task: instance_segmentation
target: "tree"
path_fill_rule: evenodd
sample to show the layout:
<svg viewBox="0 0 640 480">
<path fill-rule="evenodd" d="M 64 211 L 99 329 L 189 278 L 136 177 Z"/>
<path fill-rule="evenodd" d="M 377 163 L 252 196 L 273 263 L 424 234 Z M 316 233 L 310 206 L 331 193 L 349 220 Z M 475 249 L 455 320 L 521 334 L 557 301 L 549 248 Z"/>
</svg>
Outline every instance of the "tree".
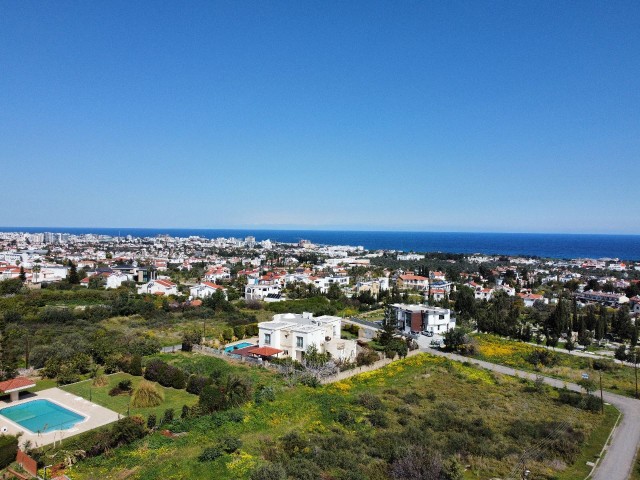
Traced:
<svg viewBox="0 0 640 480">
<path fill-rule="evenodd" d="M 4 317 L 4 315 L 0 320 L 0 380 L 2 381 L 14 378 L 17 374 L 18 361 L 14 349 L 11 348 L 12 341 L 9 334 Z"/>
<path fill-rule="evenodd" d="M 20 281 L 24 283 L 26 280 L 26 274 L 23 266 L 21 264 L 20 269 L 19 277 Z"/>
<path fill-rule="evenodd" d="M 80 283 L 80 279 L 78 273 L 76 265 L 70 260 L 69 263 L 69 271 L 68 280 L 69 284 L 76 285 Z"/>
<path fill-rule="evenodd" d="M 397 328 L 397 319 L 394 308 L 390 304 L 386 304 L 384 311 L 384 317 L 382 323 L 382 330 L 379 336 L 379 341 L 381 345 L 385 346 L 389 344 L 393 338 Z"/>
<path fill-rule="evenodd" d="M 470 288 L 466 286 L 462 286 L 457 293 L 454 307 L 458 314 L 458 318 L 464 323 L 468 323 L 476 314 L 476 303 L 474 291 Z"/>
</svg>

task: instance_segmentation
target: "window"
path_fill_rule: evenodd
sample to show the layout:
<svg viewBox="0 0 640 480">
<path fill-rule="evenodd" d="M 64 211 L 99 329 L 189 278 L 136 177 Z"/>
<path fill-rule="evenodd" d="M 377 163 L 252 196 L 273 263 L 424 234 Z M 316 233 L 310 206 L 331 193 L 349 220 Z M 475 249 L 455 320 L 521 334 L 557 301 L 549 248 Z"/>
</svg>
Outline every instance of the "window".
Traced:
<svg viewBox="0 0 640 480">
<path fill-rule="evenodd" d="M 303 337 L 296 336 L 296 347 L 299 348 L 303 348 Z"/>
<path fill-rule="evenodd" d="M 271 343 L 271 334 L 266 333 L 265 335 L 264 333 L 264 344 L 266 345 L 270 345 Z"/>
<path fill-rule="evenodd" d="M 441 314 L 440 316 L 439 314 L 439 319 L 441 319 L 441 320 L 445 318 L 445 315 Z"/>
</svg>

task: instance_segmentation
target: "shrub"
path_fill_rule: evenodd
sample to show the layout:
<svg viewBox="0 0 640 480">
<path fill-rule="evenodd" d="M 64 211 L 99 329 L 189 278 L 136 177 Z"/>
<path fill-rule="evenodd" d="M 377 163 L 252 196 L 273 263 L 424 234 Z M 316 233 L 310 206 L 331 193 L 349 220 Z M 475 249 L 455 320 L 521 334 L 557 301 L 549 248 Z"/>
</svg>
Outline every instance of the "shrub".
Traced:
<svg viewBox="0 0 640 480">
<path fill-rule="evenodd" d="M 157 423 L 157 419 L 155 414 L 150 414 L 147 420 L 147 428 L 151 430 L 155 428 Z"/>
<path fill-rule="evenodd" d="M 551 367 L 556 365 L 559 361 L 558 356 L 549 350 L 545 349 L 536 348 L 527 355 L 526 360 L 530 363 L 535 366 L 541 365 L 547 367 Z"/>
<path fill-rule="evenodd" d="M 341 424 L 345 426 L 350 426 L 355 424 L 356 420 L 352 413 L 347 410 L 341 410 L 337 413 L 336 418 L 336 420 Z"/>
<path fill-rule="evenodd" d="M 276 399 L 274 387 L 270 386 L 260 386 L 256 391 L 254 396 L 254 400 L 257 405 L 267 402 L 272 402 Z"/>
<path fill-rule="evenodd" d="M 203 389 L 206 385 L 210 385 L 212 383 L 212 379 L 210 378 L 198 375 L 190 375 L 188 379 L 186 387 L 186 391 L 195 395 L 200 395 Z"/>
<path fill-rule="evenodd" d="M 181 413 L 181 419 L 184 419 L 189 417 L 191 413 L 191 410 L 189 406 L 187 405 L 183 405 Z"/>
<path fill-rule="evenodd" d="M 370 415 L 369 413 L 368 418 L 372 425 L 376 427 L 385 428 L 388 426 L 389 422 L 387 417 L 385 413 L 379 410 L 375 410 Z"/>
<path fill-rule="evenodd" d="M 163 419 L 162 423 L 170 423 L 173 421 L 174 417 L 174 412 L 173 408 L 169 408 L 164 411 Z"/>
<path fill-rule="evenodd" d="M 603 359 L 595 358 L 591 360 L 591 365 L 594 370 L 607 371 L 613 371 L 618 369 L 620 367 L 616 363 L 609 359 Z"/>
<path fill-rule="evenodd" d="M 145 408 L 158 406 L 163 402 L 164 396 L 154 383 L 143 380 L 133 392 L 132 397 L 132 406 L 139 408 Z"/>
<path fill-rule="evenodd" d="M 129 416 L 131 417 L 126 417 L 114 423 L 109 440 L 110 446 L 118 446 L 128 444 L 146 435 L 146 429 L 144 425 L 145 423 L 143 418 L 139 416 Z"/>
<path fill-rule="evenodd" d="M 18 447 L 18 437 L 10 435 L 0 435 L 0 469 L 3 469 L 12 463 L 16 458 Z"/>
<path fill-rule="evenodd" d="M 145 379 L 158 382 L 162 378 L 164 377 L 168 364 L 162 360 L 156 359 L 152 359 L 147 365 L 145 369 L 144 376 Z"/>
<path fill-rule="evenodd" d="M 97 387 L 102 387 L 107 385 L 108 384 L 108 380 L 106 376 L 104 375 L 97 375 L 92 381 L 92 386 Z"/>
<path fill-rule="evenodd" d="M 239 438 L 231 436 L 226 436 L 221 439 L 220 444 L 220 448 L 225 452 L 230 454 L 238 450 L 242 447 L 242 442 Z"/>
<path fill-rule="evenodd" d="M 142 357 L 139 355 L 134 355 L 131 360 L 129 369 L 129 373 L 132 375 L 137 376 L 142 376 Z"/>
<path fill-rule="evenodd" d="M 367 366 L 372 364 L 379 360 L 378 354 L 373 350 L 368 349 L 362 351 L 357 354 L 356 359 L 356 364 L 359 366 Z"/>
<path fill-rule="evenodd" d="M 304 385 L 309 387 L 316 388 L 320 386 L 320 381 L 314 375 L 308 374 L 304 374 L 299 378 L 299 382 Z"/>
<path fill-rule="evenodd" d="M 222 456 L 224 452 L 220 448 L 216 447 L 206 447 L 198 457 L 199 462 L 208 462 L 213 461 Z"/>
<path fill-rule="evenodd" d="M 275 463 L 269 463 L 260 467 L 259 467 L 252 472 L 250 476 L 250 480 L 287 480 L 287 473 L 283 466 L 279 464 Z"/>
<path fill-rule="evenodd" d="M 384 405 L 379 397 L 369 393 L 364 393 L 359 395 L 357 402 L 358 403 L 369 410 L 380 410 L 384 409 Z"/>
<path fill-rule="evenodd" d="M 117 388 L 118 388 L 123 391 L 130 391 L 132 386 L 132 382 L 130 379 L 126 379 L 121 381 L 117 384 Z"/>
</svg>

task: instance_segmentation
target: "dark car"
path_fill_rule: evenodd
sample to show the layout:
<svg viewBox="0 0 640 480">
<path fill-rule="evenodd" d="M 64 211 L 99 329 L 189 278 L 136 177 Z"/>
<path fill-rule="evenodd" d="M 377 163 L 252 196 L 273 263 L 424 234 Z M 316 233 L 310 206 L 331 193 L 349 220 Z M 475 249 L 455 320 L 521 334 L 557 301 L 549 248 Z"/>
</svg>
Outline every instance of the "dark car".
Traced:
<svg viewBox="0 0 640 480">
<path fill-rule="evenodd" d="M 431 331 L 422 331 L 421 334 L 428 337 L 433 337 L 434 333 Z"/>
</svg>

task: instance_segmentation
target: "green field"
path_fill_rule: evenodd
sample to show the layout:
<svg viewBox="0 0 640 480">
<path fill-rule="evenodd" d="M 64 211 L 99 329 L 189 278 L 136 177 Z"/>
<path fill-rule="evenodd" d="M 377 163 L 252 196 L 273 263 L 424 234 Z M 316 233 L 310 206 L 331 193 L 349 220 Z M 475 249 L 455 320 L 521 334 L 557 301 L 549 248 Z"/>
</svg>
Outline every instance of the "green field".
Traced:
<svg viewBox="0 0 640 480">
<path fill-rule="evenodd" d="M 117 373 L 112 375 L 107 376 L 108 381 L 108 385 L 101 387 L 92 386 L 92 381 L 88 380 L 74 384 L 61 387 L 64 390 L 81 397 L 89 399 L 95 403 L 110 409 L 124 416 L 127 414 L 129 406 L 130 396 L 126 394 L 114 396 L 110 396 L 108 392 L 121 381 L 126 379 L 130 379 L 134 388 L 144 379 L 141 377 L 137 377 L 124 373 Z M 157 385 L 158 389 L 164 393 L 164 400 L 162 404 L 156 407 L 144 408 L 138 408 L 130 407 L 130 415 L 140 414 L 146 418 L 151 414 L 155 414 L 158 419 L 162 418 L 164 411 L 169 408 L 173 408 L 176 415 L 180 414 L 183 405 L 191 406 L 197 403 L 198 397 L 188 393 L 184 390 L 179 390 L 171 388 L 167 388 Z"/>
<path fill-rule="evenodd" d="M 582 373 L 587 373 L 594 381 L 599 382 L 599 371 L 593 368 L 593 361 L 599 357 L 590 358 L 573 355 L 559 351 L 552 351 L 558 360 L 556 365 L 549 367 L 539 365 L 535 366 L 529 362 L 528 357 L 537 347 L 529 344 L 492 335 L 484 334 L 476 334 L 473 338 L 477 340 L 477 352 L 472 356 L 478 359 L 511 367 L 538 373 L 576 383 L 580 381 Z M 602 372 L 603 388 L 614 393 L 635 397 L 635 376 L 634 369 L 630 367 L 616 364 L 611 361 L 613 369 Z"/>
<path fill-rule="evenodd" d="M 415 445 L 424 445 L 441 453 L 443 458 L 470 467 L 463 473 L 466 479 L 506 477 L 535 443 L 539 448 L 535 459 L 526 465 L 536 479 L 581 479 L 588 471 L 585 463 L 596 459 L 618 413 L 612 408 L 604 415 L 578 410 L 558 402 L 558 392 L 547 387 L 537 391 L 529 381 L 495 374 L 476 367 L 421 353 L 383 368 L 315 389 L 302 386 L 278 389 L 275 402 L 258 404 L 251 402 L 236 410 L 175 422 L 170 428 L 185 435 L 170 440 L 156 433 L 129 446 L 117 449 L 110 454 L 82 461 L 68 472 L 74 479 L 128 479 L 185 478 L 248 479 L 251 471 L 268 462 L 284 465 L 290 478 L 314 478 L 383 480 L 390 478 L 390 469 L 396 457 L 401 457 Z M 204 448 L 217 445 L 223 436 L 239 438 L 244 442 L 237 453 L 223 455 L 213 461 L 202 462 L 197 460 Z"/>
</svg>

